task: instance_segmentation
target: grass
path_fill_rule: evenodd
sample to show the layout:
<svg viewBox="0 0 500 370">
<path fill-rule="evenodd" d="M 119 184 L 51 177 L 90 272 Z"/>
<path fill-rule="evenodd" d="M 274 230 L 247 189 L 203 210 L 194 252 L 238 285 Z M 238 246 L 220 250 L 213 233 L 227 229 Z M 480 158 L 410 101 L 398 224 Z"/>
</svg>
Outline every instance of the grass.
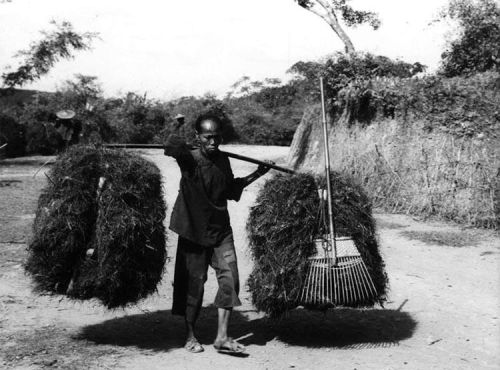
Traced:
<svg viewBox="0 0 500 370">
<path fill-rule="evenodd" d="M 401 235 L 412 240 L 417 240 L 426 244 L 431 245 L 458 247 L 476 246 L 482 241 L 478 233 L 469 231 L 402 231 Z"/>
<path fill-rule="evenodd" d="M 376 224 L 377 228 L 386 229 L 399 229 L 408 227 L 408 225 L 405 225 L 394 222 L 384 220 L 380 219 L 376 219 Z"/>
<path fill-rule="evenodd" d="M 333 165 L 337 171 L 349 173 L 362 182 L 374 205 L 390 213 L 402 213 L 453 221 L 474 226 L 494 229 L 499 227 L 498 219 L 500 208 L 499 197 L 500 179 L 497 175 L 500 153 L 496 140 L 491 139 L 455 138 L 448 134 L 436 132 L 431 135 L 425 132 L 422 122 L 414 122 L 408 128 L 403 121 L 390 120 L 370 125 L 370 131 L 357 127 L 337 127 L 332 138 L 334 151 L 332 155 Z"/>
</svg>

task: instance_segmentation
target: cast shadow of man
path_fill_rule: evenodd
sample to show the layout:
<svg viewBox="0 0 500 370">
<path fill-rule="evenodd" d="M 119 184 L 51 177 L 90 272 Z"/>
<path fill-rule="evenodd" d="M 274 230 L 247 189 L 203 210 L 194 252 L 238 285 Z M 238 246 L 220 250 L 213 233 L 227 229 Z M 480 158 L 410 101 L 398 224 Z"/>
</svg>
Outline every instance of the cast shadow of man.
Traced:
<svg viewBox="0 0 500 370">
<path fill-rule="evenodd" d="M 312 348 L 363 348 L 396 346 L 399 342 L 412 336 L 417 324 L 410 314 L 398 310 L 378 309 L 359 310 L 346 308 L 331 310 L 325 313 L 301 309 L 293 310 L 284 317 L 276 320 L 261 317 L 254 311 L 234 311 L 231 319 L 230 328 L 231 335 L 235 338 L 253 333 L 241 341 L 245 345 L 264 345 L 271 340 L 276 339 L 289 345 L 302 346 Z M 76 339 L 90 341 L 95 343 L 122 346 L 130 346 L 157 351 L 167 351 L 183 346 L 185 337 L 183 318 L 171 314 L 170 310 L 126 316 L 83 327 Z M 213 343 L 217 325 L 217 314 L 215 308 L 203 310 L 197 324 L 197 334 L 201 343 L 207 345 Z"/>
</svg>

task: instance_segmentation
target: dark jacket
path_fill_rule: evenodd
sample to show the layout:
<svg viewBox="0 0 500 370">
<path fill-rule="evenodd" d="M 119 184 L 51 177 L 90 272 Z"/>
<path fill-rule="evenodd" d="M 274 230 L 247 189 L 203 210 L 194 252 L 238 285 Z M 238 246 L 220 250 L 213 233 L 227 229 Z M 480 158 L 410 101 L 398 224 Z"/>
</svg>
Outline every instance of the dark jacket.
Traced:
<svg viewBox="0 0 500 370">
<path fill-rule="evenodd" d="M 234 178 L 228 157 L 220 152 L 210 158 L 205 157 L 199 149 L 190 149 L 184 140 L 176 135 L 171 135 L 165 145 L 165 155 L 174 157 L 177 161 L 182 174 L 179 193 L 173 208 L 170 225 L 170 229 L 185 238 L 199 245 L 208 246 L 216 245 L 225 236 L 231 231 L 229 216 L 227 208 L 227 199 L 239 201 L 244 185 L 243 179 Z"/>
</svg>

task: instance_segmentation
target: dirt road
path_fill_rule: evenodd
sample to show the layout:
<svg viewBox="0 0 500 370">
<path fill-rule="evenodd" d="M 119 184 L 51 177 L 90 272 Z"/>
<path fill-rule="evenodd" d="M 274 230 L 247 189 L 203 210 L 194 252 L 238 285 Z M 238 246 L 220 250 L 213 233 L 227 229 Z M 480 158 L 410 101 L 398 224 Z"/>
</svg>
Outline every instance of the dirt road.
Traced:
<svg viewBox="0 0 500 370">
<path fill-rule="evenodd" d="M 254 334 L 242 341 L 248 348 L 249 358 L 236 358 L 218 354 L 211 346 L 216 328 L 215 308 L 209 307 L 216 293 L 216 279 L 212 272 L 206 285 L 205 304 L 199 323 L 199 336 L 206 349 L 202 354 L 189 354 L 183 348 L 183 322 L 170 314 L 174 262 L 170 261 L 158 294 L 126 310 L 108 311 L 95 302 L 78 303 L 60 297 L 40 296 L 32 293 L 29 279 L 23 272 L 22 264 L 25 258 L 25 242 L 33 216 L 37 195 L 44 181 L 43 170 L 34 179 L 33 174 L 44 160 L 40 159 L 22 163 L 0 162 L 0 319 L 0 368 L 37 369 L 41 368 L 96 369 L 307 369 L 500 369 L 500 311 L 500 238 L 491 232 L 478 230 L 464 230 L 457 226 L 434 222 L 420 222 L 406 216 L 377 214 L 382 255 L 387 263 L 391 289 L 387 306 L 366 310 L 341 309 L 330 311 L 326 314 L 299 309 L 278 321 L 270 321 L 252 307 L 248 291 L 242 291 L 243 306 L 235 312 L 231 326 L 232 337 Z M 263 178 L 246 189 L 240 202 L 231 204 L 230 211 L 238 251 L 241 279 L 245 281 L 253 265 L 249 257 L 244 227 L 250 209 Z M 162 168 L 165 178 L 166 200 L 170 209 L 177 194 L 179 174 L 174 161 L 152 150 L 146 154 Z M 260 158 L 279 160 L 286 156 L 286 148 L 271 147 L 225 146 L 226 150 Z M 254 165 L 232 160 L 235 175 L 244 175 L 253 170 Z M 169 256 L 175 257 L 176 236 L 170 233 L 168 243 Z"/>
</svg>

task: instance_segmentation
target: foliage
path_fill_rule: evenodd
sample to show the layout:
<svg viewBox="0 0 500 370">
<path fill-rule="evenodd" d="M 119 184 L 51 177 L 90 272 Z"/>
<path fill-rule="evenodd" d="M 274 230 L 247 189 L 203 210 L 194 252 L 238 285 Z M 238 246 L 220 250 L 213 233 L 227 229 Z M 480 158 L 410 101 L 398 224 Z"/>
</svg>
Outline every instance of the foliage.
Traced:
<svg viewBox="0 0 500 370">
<path fill-rule="evenodd" d="M 55 26 L 56 30 L 50 32 L 42 31 L 43 39 L 30 45 L 28 50 L 21 51 L 16 55 L 24 59 L 20 66 L 14 72 L 7 72 L 2 75 L 4 85 L 11 88 L 35 81 L 45 74 L 61 59 L 65 59 L 72 58 L 74 51 L 81 50 L 86 50 L 90 48 L 90 43 L 98 34 L 88 32 L 81 34 L 75 31 L 70 22 L 63 22 L 59 25 L 55 21 L 50 22 Z"/>
<path fill-rule="evenodd" d="M 101 89 L 95 77 L 91 76 L 76 75 L 74 81 L 66 81 L 61 89 L 54 93 L 39 93 L 30 101 L 17 110 L 19 121 L 26 129 L 25 136 L 27 153 L 54 154 L 64 148 L 64 141 L 55 126 L 57 112 L 63 109 L 70 109 L 76 112 L 74 122 L 83 126 L 79 141 L 86 143 L 108 141 L 113 138 L 113 132 L 106 118 Z"/>
<path fill-rule="evenodd" d="M 128 92 L 123 98 L 114 99 L 110 99 L 104 102 L 104 106 L 105 114 L 115 135 L 114 139 L 119 142 L 126 143 L 151 143 L 160 141 L 161 132 L 165 127 L 166 122 L 170 120 L 170 115 L 163 104 L 132 92 Z"/>
<path fill-rule="evenodd" d="M 240 97 L 226 98 L 225 101 L 230 110 L 235 129 L 238 134 L 238 142 L 246 144 L 275 145 L 289 145 L 293 139 L 293 135 L 297 126 L 300 121 L 306 101 L 297 93 L 293 86 L 288 84 L 279 86 L 275 85 L 266 85 L 264 80 L 264 87 L 258 90 Z"/>
<path fill-rule="evenodd" d="M 226 99 L 250 95 L 258 92 L 263 89 L 273 87 L 279 86 L 283 83 L 280 79 L 276 78 L 266 78 L 262 81 L 257 81 L 253 80 L 248 76 L 243 76 L 231 85 L 230 89 L 226 95 Z"/>
<path fill-rule="evenodd" d="M 340 114 L 343 106 L 339 106 L 338 95 L 341 90 L 346 88 L 350 85 L 363 83 L 379 77 L 394 77 L 405 78 L 414 76 L 419 73 L 424 71 L 426 67 L 419 62 L 409 63 L 398 60 L 393 60 L 387 57 L 368 53 L 357 53 L 347 56 L 341 53 L 337 53 L 323 62 L 299 62 L 293 65 L 288 72 L 295 75 L 290 84 L 295 87 L 299 94 L 310 102 L 317 102 L 320 100 L 319 91 L 319 78 L 323 77 L 324 81 L 325 95 L 326 100 L 329 110 L 332 115 Z"/>
<path fill-rule="evenodd" d="M 24 132 L 25 128 L 13 118 L 5 114 L 0 113 L 0 146 L 6 143 L 8 143 L 4 150 L 5 155 L 8 157 L 13 157 L 20 156 L 24 154 L 25 147 Z"/>
<path fill-rule="evenodd" d="M 406 122 L 411 118 L 415 120 L 421 120 L 425 122 L 425 129 L 429 132 L 436 130 L 453 134 L 458 137 L 468 136 L 469 137 L 489 135 L 496 135 L 496 129 L 500 123 L 500 112 L 498 108 L 500 100 L 497 90 L 500 80 L 500 74 L 495 72 L 488 72 L 464 78 L 445 78 L 437 76 L 429 76 L 418 79 L 381 79 L 369 81 L 356 81 L 340 91 L 336 103 L 337 109 L 343 113 L 350 124 L 359 123 L 367 126 L 377 118 L 400 118 Z"/>
<path fill-rule="evenodd" d="M 286 122 L 277 122 L 258 113 L 250 112 L 238 117 L 238 123 L 236 127 L 239 137 L 238 142 L 243 144 L 264 145 L 280 145 L 285 146 L 291 143 L 295 131 L 296 125 L 287 125 Z"/>
<path fill-rule="evenodd" d="M 353 26 L 368 23 L 376 30 L 380 25 L 380 22 L 376 13 L 368 11 L 361 11 L 353 9 L 350 5 L 348 5 L 349 0 L 333 0 L 329 1 L 305 0 L 296 0 L 298 5 L 306 9 L 310 9 L 319 4 L 320 6 L 325 7 L 332 11 L 338 12 L 342 17 L 348 26 Z"/>
<path fill-rule="evenodd" d="M 450 0 L 447 8 L 442 11 L 441 16 L 444 19 L 452 19 L 457 21 L 461 32 L 455 39 L 451 41 L 442 56 L 442 60 L 441 73 L 445 76 L 450 77 L 479 72 L 483 72 L 492 69 L 498 70 L 500 63 L 500 9 L 497 2 L 493 0 Z"/>
</svg>

